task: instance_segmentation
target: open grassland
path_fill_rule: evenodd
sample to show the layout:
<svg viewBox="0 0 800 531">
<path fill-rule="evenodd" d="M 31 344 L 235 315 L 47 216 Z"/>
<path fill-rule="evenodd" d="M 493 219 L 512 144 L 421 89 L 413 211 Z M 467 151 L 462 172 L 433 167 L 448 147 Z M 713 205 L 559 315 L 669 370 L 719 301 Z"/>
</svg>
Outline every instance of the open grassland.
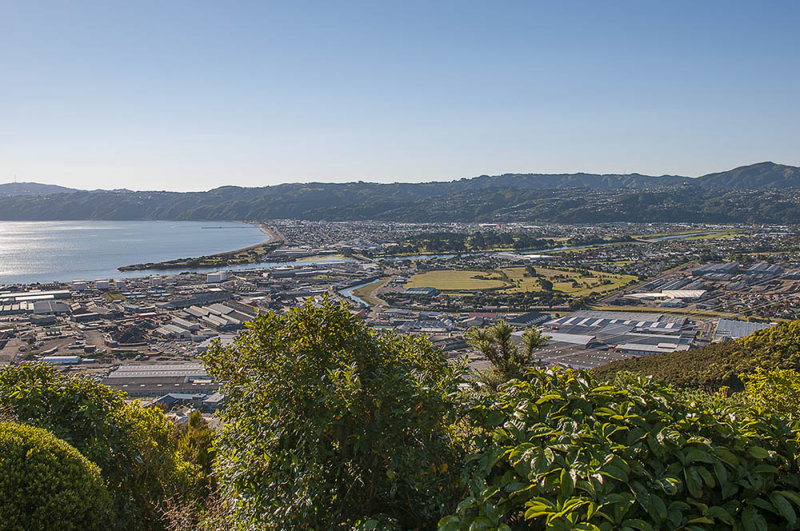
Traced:
<svg viewBox="0 0 800 531">
<path fill-rule="evenodd" d="M 633 235 L 632 237 L 637 240 L 648 241 L 659 238 L 684 236 L 686 237 L 678 239 L 690 241 L 691 240 L 703 240 L 723 238 L 729 238 L 746 234 L 749 232 L 739 229 L 722 229 L 718 230 L 695 230 L 679 231 L 658 233 Z"/>
<path fill-rule="evenodd" d="M 527 275 L 524 267 L 512 267 L 510 268 L 505 268 L 501 270 L 505 277 L 514 285 L 502 291 L 505 293 L 512 293 L 532 291 L 541 291 L 542 287 L 538 278 Z"/>
<path fill-rule="evenodd" d="M 375 292 L 386 284 L 391 278 L 385 278 L 383 279 L 379 279 L 353 291 L 352 293 L 363 300 L 371 306 L 376 306 L 382 303 L 374 294 Z"/>
<path fill-rule="evenodd" d="M 618 290 L 632 283 L 637 280 L 636 276 L 608 273 L 597 271 L 588 271 L 582 272 L 540 267 L 535 267 L 536 273 L 553 283 L 553 289 L 574 297 L 580 297 L 587 296 L 594 292 L 599 295 L 604 295 Z M 525 268 L 509 268 L 505 270 L 521 270 L 520 274 L 525 272 Z"/>
<path fill-rule="evenodd" d="M 463 291 L 495 289 L 509 285 L 502 274 L 495 271 L 490 272 L 475 270 L 441 270 L 421 273 L 414 275 L 405 286 L 406 288 L 419 287 L 430 287 L 445 291 Z"/>
<path fill-rule="evenodd" d="M 591 271 L 582 272 L 538 267 L 534 268 L 538 276 L 530 276 L 524 267 L 510 267 L 491 271 L 463 270 L 451 270 L 431 271 L 414 275 L 405 287 L 431 287 L 447 292 L 471 291 L 493 289 L 500 289 L 507 294 L 544 290 L 539 279 L 545 279 L 553 283 L 553 290 L 575 297 L 583 297 L 592 293 L 603 295 L 613 292 L 638 280 L 633 276 Z"/>
<path fill-rule="evenodd" d="M 309 261 L 322 260 L 344 259 L 348 258 L 341 254 L 318 254 L 299 258 L 295 261 L 300 262 L 305 262 Z"/>
<path fill-rule="evenodd" d="M 654 233 L 644 234 L 640 234 L 632 235 L 633 238 L 638 239 L 642 239 L 646 240 L 656 238 L 664 237 L 685 235 L 690 234 L 696 234 L 702 232 L 706 232 L 708 231 L 690 230 L 686 230 L 684 231 L 677 231 Z"/>
<path fill-rule="evenodd" d="M 718 231 L 692 236 L 686 238 L 687 241 L 696 240 L 728 239 L 738 237 L 747 234 L 747 231 L 735 230 L 727 230 L 725 231 Z"/>
</svg>

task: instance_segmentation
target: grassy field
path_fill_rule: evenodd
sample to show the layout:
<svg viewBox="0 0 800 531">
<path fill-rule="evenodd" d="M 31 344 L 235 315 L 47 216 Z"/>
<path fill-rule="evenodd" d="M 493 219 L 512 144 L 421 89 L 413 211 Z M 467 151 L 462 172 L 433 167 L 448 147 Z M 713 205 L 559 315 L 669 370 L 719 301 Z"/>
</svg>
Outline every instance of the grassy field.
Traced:
<svg viewBox="0 0 800 531">
<path fill-rule="evenodd" d="M 536 267 L 536 272 L 552 282 L 554 291 L 559 291 L 571 296 L 580 297 L 586 296 L 593 292 L 603 295 L 616 291 L 638 279 L 630 275 L 606 273 L 597 271 L 589 271 L 585 273 L 540 267 Z M 522 270 L 524 273 L 524 268 L 508 268 Z"/>
<path fill-rule="evenodd" d="M 431 271 L 414 275 L 405 286 L 406 288 L 419 287 L 432 287 L 444 291 L 480 290 L 500 288 L 509 285 L 503 275 L 495 271 L 489 272 L 474 270 L 441 270 L 439 271 Z"/>
<path fill-rule="evenodd" d="M 704 234 L 693 236 L 687 237 L 685 241 L 700 240 L 727 239 L 741 236 L 748 233 L 744 231 L 732 230 L 728 230 L 726 231 L 722 231 L 712 232 Z"/>
<path fill-rule="evenodd" d="M 724 229 L 722 230 L 693 230 L 670 232 L 648 234 L 634 235 L 632 237 L 638 240 L 646 241 L 657 238 L 675 236 L 680 236 L 687 235 L 687 238 L 680 238 L 687 241 L 694 240 L 702 240 L 724 238 L 729 238 L 740 235 L 747 234 L 747 231 L 735 229 Z"/>
<path fill-rule="evenodd" d="M 489 272 L 473 270 L 450 270 L 432 271 L 414 275 L 405 287 L 431 287 L 444 291 L 452 292 L 494 289 L 502 289 L 502 293 L 516 293 L 543 290 L 538 277 L 527 276 L 525 267 L 510 267 Z M 537 274 L 553 283 L 553 290 L 575 297 L 586 296 L 593 292 L 603 295 L 613 292 L 635 281 L 636 277 L 628 275 L 622 275 L 593 271 L 585 273 L 556 269 L 535 267 Z"/>
<path fill-rule="evenodd" d="M 384 279 L 379 279 L 353 291 L 352 293 L 363 300 L 371 306 L 379 305 L 381 301 L 379 300 L 373 295 L 375 291 L 387 283 L 391 278 L 386 278 Z"/>
<path fill-rule="evenodd" d="M 295 261 L 300 262 L 304 262 L 316 260 L 322 260 L 329 259 L 327 260 L 338 259 L 345 259 L 346 257 L 341 254 L 327 254 L 321 255 L 313 255 L 299 258 Z"/>
</svg>

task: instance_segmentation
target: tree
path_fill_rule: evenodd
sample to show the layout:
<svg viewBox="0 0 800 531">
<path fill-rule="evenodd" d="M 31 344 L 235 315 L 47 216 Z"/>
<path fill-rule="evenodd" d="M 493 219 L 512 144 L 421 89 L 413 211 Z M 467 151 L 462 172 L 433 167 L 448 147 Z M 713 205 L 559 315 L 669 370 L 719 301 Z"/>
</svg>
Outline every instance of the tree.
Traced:
<svg viewBox="0 0 800 531">
<path fill-rule="evenodd" d="M 521 336 L 521 348 L 512 342 L 513 328 L 502 320 L 487 328 L 471 327 L 464 336 L 468 344 L 482 353 L 490 362 L 493 370 L 499 378 L 489 378 L 489 380 L 501 383 L 510 379 L 521 377 L 527 368 L 531 367 L 535 362 L 534 356 L 536 351 L 546 345 L 547 337 L 543 336 L 539 330 L 532 326 L 526 329 Z"/>
<path fill-rule="evenodd" d="M 46 430 L 11 422 L 0 422 L 0 525 L 4 529 L 21 529 L 33 531 L 56 529 L 68 531 L 106 530 L 110 520 L 111 498 L 103 483 L 99 468 L 88 460 L 73 447 Z"/>
<path fill-rule="evenodd" d="M 206 497 L 214 487 L 212 475 L 212 469 L 215 453 L 213 446 L 214 433 L 205 422 L 200 411 L 196 410 L 190 413 L 187 424 L 178 428 L 183 434 L 178 443 L 178 452 L 184 461 L 196 467 L 195 475 L 198 479 L 197 486 L 201 490 L 198 494 L 199 499 Z"/>
<path fill-rule="evenodd" d="M 243 528 L 274 529 L 329 529 L 351 525 L 378 515 L 410 529 L 431 524 L 452 498 L 461 451 L 454 427 L 457 406 L 454 396 L 462 379 L 463 365 L 451 365 L 444 354 L 424 338 L 373 332 L 343 306 L 326 300 L 319 308 L 308 303 L 280 317 L 272 313 L 258 316 L 230 347 L 212 346 L 205 358 L 209 372 L 225 383 L 226 406 L 218 435 L 216 472 L 224 498 L 235 501 L 232 518 Z"/>
<path fill-rule="evenodd" d="M 48 364 L 39 362 L 6 367 L 0 373 L 0 412 L 22 423 L 46 429 L 73 446 L 98 467 L 114 501 L 114 527 L 121 529 L 159 529 L 160 515 L 156 507 L 164 498 L 188 491 L 193 480 L 177 455 L 175 427 L 160 410 L 127 403 L 125 394 L 98 383 L 86 376 L 61 374 Z"/>
</svg>

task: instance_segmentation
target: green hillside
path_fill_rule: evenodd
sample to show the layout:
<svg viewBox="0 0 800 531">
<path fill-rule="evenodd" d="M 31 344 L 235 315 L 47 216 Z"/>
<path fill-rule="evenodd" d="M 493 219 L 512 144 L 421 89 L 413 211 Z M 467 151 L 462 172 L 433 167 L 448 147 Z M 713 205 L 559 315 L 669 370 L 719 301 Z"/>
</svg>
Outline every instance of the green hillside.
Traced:
<svg viewBox="0 0 800 531">
<path fill-rule="evenodd" d="M 443 182 L 382 184 L 365 182 L 285 184 L 252 188 L 225 186 L 204 192 L 112 191 L 76 191 L 43 195 L 5 195 L 0 184 L 0 220 L 66 220 L 89 219 L 126 220 L 150 219 L 177 220 L 258 220 L 291 218 L 314 220 L 383 220 L 429 222 L 456 221 L 466 222 L 523 221 L 578 223 L 625 222 L 795 223 L 800 216 L 800 169 L 771 163 L 762 163 L 697 178 L 666 176 L 573 174 L 567 175 L 509 174 Z"/>
<path fill-rule="evenodd" d="M 712 390 L 727 386 L 735 390 L 740 390 L 744 387 L 738 375 L 755 372 L 756 368 L 773 369 L 800 369 L 800 321 L 793 321 L 779 324 L 736 341 L 714 344 L 701 349 L 639 357 L 615 362 L 596 369 L 594 374 L 601 379 L 610 379 L 619 372 L 627 371 L 643 375 L 650 375 L 680 387 L 696 387 Z"/>
</svg>

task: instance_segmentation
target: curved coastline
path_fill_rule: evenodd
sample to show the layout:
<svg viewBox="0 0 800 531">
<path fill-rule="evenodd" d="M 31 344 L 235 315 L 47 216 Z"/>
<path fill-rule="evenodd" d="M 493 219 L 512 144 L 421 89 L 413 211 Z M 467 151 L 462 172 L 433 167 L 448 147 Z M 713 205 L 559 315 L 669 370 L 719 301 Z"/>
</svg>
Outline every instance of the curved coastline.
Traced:
<svg viewBox="0 0 800 531">
<path fill-rule="evenodd" d="M 245 222 L 258 225 L 260 230 L 267 236 L 267 240 L 259 244 L 230 251 L 197 257 L 183 258 L 165 261 L 127 265 L 118 267 L 120 272 L 151 270 L 192 269 L 223 267 L 253 264 L 265 261 L 269 254 L 286 242 L 283 236 L 275 229 L 264 223 Z"/>
</svg>

